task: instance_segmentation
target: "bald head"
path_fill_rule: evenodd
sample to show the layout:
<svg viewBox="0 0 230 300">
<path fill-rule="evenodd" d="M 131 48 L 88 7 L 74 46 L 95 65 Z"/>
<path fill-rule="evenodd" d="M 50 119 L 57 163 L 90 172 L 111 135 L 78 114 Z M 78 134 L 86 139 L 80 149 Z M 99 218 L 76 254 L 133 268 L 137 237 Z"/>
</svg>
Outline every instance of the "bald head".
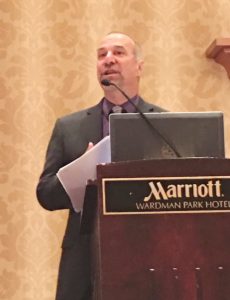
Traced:
<svg viewBox="0 0 230 300">
<path fill-rule="evenodd" d="M 139 44 L 135 41 L 128 35 L 123 33 L 115 32 L 110 32 L 112 33 L 108 33 L 101 41 L 102 44 L 106 39 L 107 41 L 116 38 L 114 39 L 126 41 L 126 43 L 130 45 L 132 47 L 134 56 L 135 56 L 137 60 L 142 59 L 142 57 L 141 48 Z"/>
</svg>

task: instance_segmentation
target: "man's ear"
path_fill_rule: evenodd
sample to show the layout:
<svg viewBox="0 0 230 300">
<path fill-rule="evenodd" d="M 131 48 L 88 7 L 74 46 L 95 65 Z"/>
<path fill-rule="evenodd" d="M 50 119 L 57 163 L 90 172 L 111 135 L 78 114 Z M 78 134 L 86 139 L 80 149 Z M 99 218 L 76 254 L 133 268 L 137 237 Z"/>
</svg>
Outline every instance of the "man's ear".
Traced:
<svg viewBox="0 0 230 300">
<path fill-rule="evenodd" d="M 138 75 L 140 76 L 143 70 L 144 62 L 143 60 L 139 60 L 137 65 L 138 71 Z"/>
</svg>

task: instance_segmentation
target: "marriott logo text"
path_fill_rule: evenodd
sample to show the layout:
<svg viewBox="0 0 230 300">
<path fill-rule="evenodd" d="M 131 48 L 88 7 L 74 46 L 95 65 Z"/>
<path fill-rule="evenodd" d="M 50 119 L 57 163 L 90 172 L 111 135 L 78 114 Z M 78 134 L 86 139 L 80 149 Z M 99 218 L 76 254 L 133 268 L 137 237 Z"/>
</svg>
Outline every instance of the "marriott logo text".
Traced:
<svg viewBox="0 0 230 300">
<path fill-rule="evenodd" d="M 164 186 L 161 181 L 155 182 L 152 181 L 148 183 L 151 190 L 150 194 L 144 198 L 144 201 L 147 202 L 154 198 L 153 200 L 166 200 L 180 198 L 220 198 L 225 196 L 222 193 L 222 188 L 220 180 L 210 180 L 205 183 L 197 184 L 198 183 L 186 184 L 169 184 L 166 186 Z"/>
</svg>

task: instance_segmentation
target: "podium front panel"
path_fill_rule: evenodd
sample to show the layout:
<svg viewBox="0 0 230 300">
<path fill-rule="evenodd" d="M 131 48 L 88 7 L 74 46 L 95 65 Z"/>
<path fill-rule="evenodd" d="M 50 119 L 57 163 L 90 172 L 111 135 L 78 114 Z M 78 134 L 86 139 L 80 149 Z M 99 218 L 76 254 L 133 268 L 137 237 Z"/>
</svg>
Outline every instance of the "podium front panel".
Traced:
<svg viewBox="0 0 230 300">
<path fill-rule="evenodd" d="M 159 160 L 116 163 L 98 166 L 98 181 L 99 189 L 97 219 L 95 231 L 95 255 L 96 259 L 95 270 L 95 299 L 102 300 L 146 300 L 150 299 L 163 300 L 183 299 L 188 300 L 228 300 L 230 293 L 230 215 L 228 211 L 222 212 L 213 211 L 200 213 L 194 212 L 160 213 L 106 214 L 103 201 L 103 180 L 107 178 L 123 178 L 130 179 L 135 178 L 176 177 L 180 178 L 189 177 L 228 178 L 230 174 L 230 161 L 226 159 L 173 159 L 171 160 Z M 225 199 L 226 203 L 230 200 L 227 195 Z"/>
</svg>

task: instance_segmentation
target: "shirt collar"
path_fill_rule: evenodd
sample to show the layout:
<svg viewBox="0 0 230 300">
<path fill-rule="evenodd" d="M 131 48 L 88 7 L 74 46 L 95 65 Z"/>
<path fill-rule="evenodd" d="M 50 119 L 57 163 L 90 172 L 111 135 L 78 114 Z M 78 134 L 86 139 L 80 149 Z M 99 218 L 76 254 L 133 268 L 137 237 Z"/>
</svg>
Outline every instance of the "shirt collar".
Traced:
<svg viewBox="0 0 230 300">
<path fill-rule="evenodd" d="M 103 114 L 107 117 L 108 117 L 112 109 L 115 104 L 112 103 L 104 97 L 102 103 L 102 108 Z M 134 106 L 128 101 L 127 101 L 120 106 L 128 113 L 132 113 L 136 112 L 136 110 Z M 137 106 L 139 101 L 139 97 L 140 96 L 136 95 L 129 100 L 134 103 L 135 106 Z"/>
</svg>

